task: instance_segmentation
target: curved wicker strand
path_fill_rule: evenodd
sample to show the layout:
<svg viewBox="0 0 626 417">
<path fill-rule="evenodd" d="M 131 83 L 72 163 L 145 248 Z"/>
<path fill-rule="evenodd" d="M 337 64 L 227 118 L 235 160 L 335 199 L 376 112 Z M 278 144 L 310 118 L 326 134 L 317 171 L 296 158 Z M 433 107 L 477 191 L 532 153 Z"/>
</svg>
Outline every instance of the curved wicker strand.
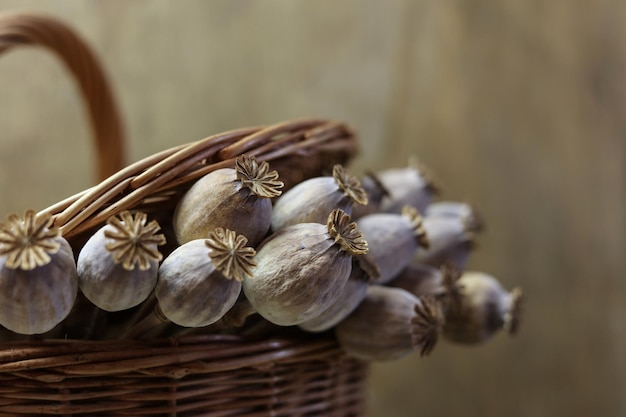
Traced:
<svg viewBox="0 0 626 417">
<path fill-rule="evenodd" d="M 176 339 L 159 339 L 151 341 L 104 341 L 100 342 L 49 340 L 10 343 L 14 350 L 6 352 L 0 366 L 0 375 L 14 372 L 47 371 L 68 377 L 75 375 L 89 375 L 124 374 L 137 371 L 146 374 L 180 378 L 191 373 L 219 372 L 245 367 L 262 367 L 280 361 L 286 363 L 294 361 L 324 359 L 330 356 L 345 356 L 344 352 L 338 347 L 334 339 L 322 338 L 315 340 L 292 338 L 276 338 L 256 341 L 233 335 L 230 339 L 210 334 L 200 334 Z M 186 368 L 174 374 L 168 366 L 176 365 L 187 363 Z"/>
<path fill-rule="evenodd" d="M 52 214 L 60 213 L 55 216 L 55 226 L 62 226 L 78 216 L 84 216 L 84 212 L 94 204 L 91 204 L 104 194 L 112 187 L 117 187 L 118 184 L 127 180 L 143 170 L 148 168 L 161 159 L 170 155 L 183 147 L 179 146 L 153 155 L 146 158 L 119 171 L 96 186 L 82 192 L 73 196 L 68 199 L 63 200 L 62 204 L 58 203 L 45 210 Z"/>
<path fill-rule="evenodd" d="M 132 188 L 138 188 L 146 183 L 156 176 L 175 166 L 183 160 L 190 158 L 201 159 L 199 156 L 201 152 L 205 151 L 211 147 L 215 147 L 230 140 L 237 140 L 255 132 L 259 128 L 245 128 L 228 132 L 218 135 L 210 136 L 212 137 L 191 144 L 181 149 L 177 152 L 155 164 L 136 177 L 132 183 Z"/>
<path fill-rule="evenodd" d="M 287 133 L 296 129 L 306 129 L 315 127 L 324 122 L 320 120 L 301 120 L 299 121 L 287 122 L 275 124 L 246 137 L 238 142 L 226 147 L 220 151 L 220 155 L 221 159 L 227 159 L 235 157 L 242 154 L 259 145 L 264 143 L 272 137 L 276 136 L 283 133 Z"/>
<path fill-rule="evenodd" d="M 125 168 L 93 187 L 41 211 L 53 214 L 55 226 L 59 227 L 65 237 L 70 238 L 101 225 L 111 216 L 128 209 L 144 209 L 165 206 L 172 203 L 189 184 L 204 174 L 220 168 L 234 166 L 234 159 L 240 153 L 247 152 L 261 160 L 266 160 L 281 165 L 281 160 L 289 163 L 286 169 L 278 171 L 282 178 L 296 182 L 307 176 L 320 175 L 322 170 L 330 169 L 337 160 L 347 161 L 356 151 L 356 136 L 347 126 L 336 122 L 313 119 L 280 123 L 276 125 L 239 129 L 211 136 L 201 140 L 169 149 L 141 160 Z M 233 157 L 229 156 L 232 149 L 240 152 Z M 229 149 L 228 157 L 224 158 L 224 149 Z M 306 164 L 313 164 L 310 169 L 306 170 Z"/>
<path fill-rule="evenodd" d="M 98 160 L 97 172 L 99 180 L 103 180 L 124 166 L 125 154 L 123 124 L 108 82 L 98 60 L 86 43 L 71 29 L 57 19 L 36 13 L 13 12 L 0 14 L 0 54 L 18 46 L 33 45 L 44 47 L 58 56 L 73 75 L 78 83 L 88 110 L 94 137 Z"/>
</svg>

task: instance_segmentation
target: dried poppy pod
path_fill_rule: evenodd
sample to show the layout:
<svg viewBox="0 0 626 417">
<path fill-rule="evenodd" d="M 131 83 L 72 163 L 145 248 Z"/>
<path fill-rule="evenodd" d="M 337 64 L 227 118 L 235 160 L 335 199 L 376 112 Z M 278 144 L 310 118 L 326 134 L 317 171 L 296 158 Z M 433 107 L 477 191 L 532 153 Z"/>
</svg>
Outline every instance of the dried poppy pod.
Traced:
<svg viewBox="0 0 626 417">
<path fill-rule="evenodd" d="M 247 237 L 250 245 L 255 246 L 265 237 L 270 227 L 272 215 L 272 207 L 271 198 L 278 197 L 284 184 L 278 180 L 278 172 L 269 170 L 268 162 L 259 162 L 253 157 L 242 155 L 235 160 L 235 168 L 218 169 L 206 175 L 196 182 L 182 197 L 179 201 L 174 214 L 173 224 L 178 243 L 183 244 L 192 240 L 206 238 L 210 232 L 220 227 L 234 231 Z"/>
<path fill-rule="evenodd" d="M 379 276 L 373 281 L 377 283 L 387 283 L 397 275 L 411 260 L 419 247 L 428 247 L 429 241 L 427 234 L 422 226 L 422 218 L 413 207 L 405 206 L 401 215 L 392 213 L 378 213 L 365 216 L 357 220 L 357 224 L 368 244 L 369 250 L 365 257 L 378 268 Z"/>
<path fill-rule="evenodd" d="M 69 313 L 77 296 L 78 282 L 74 258 L 71 247 L 65 239 L 61 237 L 58 229 L 51 227 L 53 218 L 48 214 L 37 216 L 34 211 L 28 210 L 22 219 L 16 215 L 8 216 L 7 222 L 0 224 L 0 304 L 2 308 L 0 312 L 0 323 L 8 329 L 21 334 L 41 334 L 50 330 L 62 321 Z"/>
<path fill-rule="evenodd" d="M 437 301 L 432 298 L 419 298 L 402 289 L 373 285 L 368 288 L 367 296 L 354 312 L 336 326 L 335 331 L 339 344 L 345 351 L 354 356 L 362 359 L 374 361 L 382 361 L 398 359 L 420 349 L 422 356 L 430 353 L 436 344 L 442 323 L 443 316 Z"/>
<path fill-rule="evenodd" d="M 78 274 L 81 291 L 92 303 L 103 310 L 111 312 L 125 310 L 136 306 L 146 300 L 156 285 L 157 280 L 158 264 L 162 257 L 157 246 L 165 244 L 165 237 L 157 232 L 161 229 L 156 221 L 147 222 L 146 214 L 125 211 L 109 219 L 107 223 L 92 235 L 80 251 L 77 263 Z"/>
<path fill-rule="evenodd" d="M 417 209 L 419 213 L 424 214 L 426 209 L 431 203 L 434 197 L 440 193 L 440 187 L 437 183 L 428 169 L 416 160 L 411 160 L 407 168 L 400 168 L 384 170 L 376 173 L 376 178 L 389 193 L 383 200 L 380 207 L 380 211 L 392 213 L 400 213 L 404 206 L 408 205 Z"/>
<path fill-rule="evenodd" d="M 426 295 L 439 296 L 446 294 L 452 281 L 452 274 L 447 266 L 443 266 L 439 268 L 428 265 L 414 263 L 410 263 L 396 276 L 387 285 L 396 288 L 401 288 L 417 296 L 424 296 Z"/>
<path fill-rule="evenodd" d="M 472 205 L 464 202 L 444 201 L 433 203 L 426 208 L 425 217 L 444 217 L 461 218 L 470 232 L 482 232 L 485 228 L 485 224 L 482 214 Z"/>
<path fill-rule="evenodd" d="M 248 241 L 243 235 L 237 235 L 234 231 L 217 228 L 205 239 L 197 239 L 186 243 L 175 250 L 164 260 L 159 270 L 159 275 L 155 293 L 160 311 L 170 321 L 183 327 L 204 327 L 214 323 L 224 316 L 234 305 L 241 291 L 241 281 L 246 277 L 252 276 L 252 269 L 255 265 L 253 258 L 256 250 L 247 246 Z"/>
<path fill-rule="evenodd" d="M 334 165 L 332 176 L 318 177 L 305 180 L 284 193 L 281 197 L 276 200 L 273 211 L 271 228 L 275 231 L 284 227 L 300 223 L 325 223 L 329 213 L 335 209 L 340 209 L 350 215 L 354 204 L 367 204 L 367 196 L 358 179 L 350 174 L 342 165 Z"/>
<path fill-rule="evenodd" d="M 333 327 L 354 311 L 366 296 L 370 280 L 370 275 L 360 266 L 358 261 L 353 260 L 352 270 L 348 280 L 333 303 L 319 315 L 300 324 L 299 327 L 304 330 L 310 332 L 320 332 L 325 331 Z"/>
<path fill-rule="evenodd" d="M 476 234 L 472 231 L 467 218 L 448 216 L 430 216 L 424 218 L 423 225 L 429 240 L 429 248 L 421 248 L 415 253 L 414 262 L 439 267 L 449 261 L 459 272 L 464 270 L 471 254 L 476 245 L 475 238 Z"/>
<path fill-rule="evenodd" d="M 368 172 L 361 180 L 361 185 L 365 191 L 367 196 L 367 204 L 363 205 L 354 205 L 351 217 L 356 220 L 363 216 L 380 212 L 384 198 L 390 196 L 389 192 L 374 173 Z"/>
<path fill-rule="evenodd" d="M 255 259 L 258 265 L 252 279 L 244 279 L 243 288 L 246 297 L 262 317 L 275 324 L 286 326 L 300 324 L 319 315 L 332 304 L 349 278 L 352 267 L 352 256 L 367 253 L 367 245 L 356 225 L 346 213 L 338 209 L 331 212 L 326 225 L 315 223 L 303 223 L 283 228 L 273 234 L 264 241 L 258 249 Z"/>
<path fill-rule="evenodd" d="M 446 314 L 446 322 L 443 329 L 443 336 L 452 342 L 464 344 L 477 344 L 486 341 L 498 331 L 503 328 L 511 334 L 515 333 L 518 329 L 521 310 L 522 292 L 520 288 L 516 288 L 508 293 L 493 276 L 479 272 L 464 272 L 457 282 L 457 294 Z"/>
</svg>

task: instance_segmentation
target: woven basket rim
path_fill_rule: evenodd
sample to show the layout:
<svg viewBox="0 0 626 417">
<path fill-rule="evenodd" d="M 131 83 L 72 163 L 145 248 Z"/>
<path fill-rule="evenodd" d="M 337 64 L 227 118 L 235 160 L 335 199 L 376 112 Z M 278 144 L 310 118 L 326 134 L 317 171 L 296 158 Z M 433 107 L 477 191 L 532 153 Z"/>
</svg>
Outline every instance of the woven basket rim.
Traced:
<svg viewBox="0 0 626 417">
<path fill-rule="evenodd" d="M 331 163 L 318 162 L 318 172 L 307 175 L 322 175 L 324 171 L 329 171 L 335 162 L 347 162 L 357 151 L 356 137 L 352 129 L 342 122 L 319 119 L 305 119 L 279 123 L 272 125 L 237 129 L 214 135 L 198 141 L 173 147 L 142 159 L 113 174 L 99 184 L 56 203 L 37 214 L 52 214 L 55 226 L 59 228 L 63 236 L 69 238 L 93 229 L 105 223 L 108 218 L 126 210 L 137 210 L 154 211 L 173 202 L 188 185 L 209 172 L 222 168 L 233 167 L 238 156 L 245 153 L 261 161 L 273 161 L 293 157 L 310 161 L 330 156 Z M 278 170 L 282 180 L 289 176 L 288 172 Z"/>
<path fill-rule="evenodd" d="M 329 335 L 313 337 L 302 335 L 275 335 L 264 338 L 250 338 L 234 334 L 210 334 L 200 333 L 178 337 L 140 340 L 133 339 L 92 341 L 82 340 L 50 339 L 4 342 L 0 351 L 0 373 L 28 373 L 30 378 L 45 382 L 58 382 L 67 378 L 140 372 L 145 375 L 159 376 L 178 379 L 191 374 L 208 373 L 233 370 L 245 367 L 263 368 L 271 366 L 278 361 L 285 363 L 309 360 L 336 360 L 347 355 Z"/>
<path fill-rule="evenodd" d="M 140 341 L 128 340 L 90 342 L 86 341 L 46 340 L 8 343 L 0 352 L 0 380 L 4 382 L 0 399 L 0 415 L 102 415 L 108 415 L 112 412 L 133 415 L 176 415 L 199 411 L 211 416 L 322 415 L 352 416 L 363 415 L 369 363 L 348 356 L 331 337 L 306 338 L 291 336 L 277 336 L 256 340 L 248 340 L 235 335 L 198 334 L 186 337 Z"/>
</svg>

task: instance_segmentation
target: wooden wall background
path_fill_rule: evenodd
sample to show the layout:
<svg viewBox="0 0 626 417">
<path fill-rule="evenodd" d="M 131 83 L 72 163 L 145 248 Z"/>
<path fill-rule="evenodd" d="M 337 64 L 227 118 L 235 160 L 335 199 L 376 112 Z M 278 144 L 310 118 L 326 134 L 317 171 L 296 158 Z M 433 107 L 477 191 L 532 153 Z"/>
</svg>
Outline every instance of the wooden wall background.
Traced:
<svg viewBox="0 0 626 417">
<path fill-rule="evenodd" d="M 126 118 L 131 160 L 223 130 L 305 116 L 321 116 L 349 121 L 361 134 L 363 149 L 353 171 L 404 165 L 408 154 L 418 155 L 445 183 L 445 198 L 471 201 L 481 207 L 489 226 L 470 267 L 494 273 L 509 287 L 522 284 L 529 298 L 521 335 L 513 340 L 502 335 L 479 348 L 463 348 L 442 343 L 428 359 L 413 357 L 375 366 L 371 387 L 371 416 L 626 416 L 626 264 L 626 2 L 619 0 L 574 1 L 570 0 L 451 0 L 237 1 L 90 1 L 0 0 L 0 10 L 27 9 L 46 11 L 71 22 L 99 53 L 106 66 Z M 56 60 L 38 49 L 19 50 L 0 57 L 0 215 L 30 207 L 42 208 L 92 184 L 92 150 L 85 115 L 74 84 Z"/>
</svg>

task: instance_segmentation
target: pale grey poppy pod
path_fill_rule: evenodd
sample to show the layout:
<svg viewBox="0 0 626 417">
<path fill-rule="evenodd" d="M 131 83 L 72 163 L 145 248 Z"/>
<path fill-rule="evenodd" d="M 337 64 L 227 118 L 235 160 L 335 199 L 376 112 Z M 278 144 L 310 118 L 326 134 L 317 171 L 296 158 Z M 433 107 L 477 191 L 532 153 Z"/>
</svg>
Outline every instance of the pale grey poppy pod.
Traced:
<svg viewBox="0 0 626 417">
<path fill-rule="evenodd" d="M 28 210 L 23 218 L 16 215 L 10 215 L 5 223 L 0 223 L 0 306 L 0 324 L 14 332 L 28 335 L 45 333 L 53 328 L 68 316 L 77 296 L 78 284 L 75 261 L 71 247 L 56 228 L 52 227 L 51 215 L 36 215 L 34 211 Z"/>
<path fill-rule="evenodd" d="M 257 312 L 266 319 L 274 324 L 286 326 L 299 324 L 318 316 L 333 303 L 349 278 L 352 267 L 352 256 L 367 253 L 367 245 L 356 225 L 343 210 L 334 210 L 328 217 L 327 224 L 311 223 L 303 223 L 285 227 L 280 229 L 269 237 L 259 246 L 255 259 L 258 264 L 253 278 L 243 280 L 243 289 L 246 297 Z"/>
<path fill-rule="evenodd" d="M 94 305 L 106 311 L 112 312 L 124 310 L 134 307 L 146 300 L 153 290 L 157 280 L 158 264 L 162 257 L 157 246 L 165 244 L 165 236 L 156 233 L 161 229 L 155 220 L 146 224 L 147 218 L 146 214 L 125 212 L 110 218 L 107 224 L 95 232 L 84 245 L 79 254 L 77 264 L 78 274 L 81 291 Z"/>
<path fill-rule="evenodd" d="M 519 326 L 523 294 L 521 288 L 515 288 L 510 292 L 506 291 L 495 277 L 484 273 L 471 271 L 463 273 L 456 283 L 457 292 L 446 314 L 446 322 L 443 329 L 443 334 L 445 338 L 453 342 L 463 344 L 476 344 L 484 342 L 503 328 L 511 334 L 515 334 Z"/>
<path fill-rule="evenodd" d="M 305 331 L 314 332 L 322 332 L 330 329 L 354 311 L 366 296 L 369 285 L 370 277 L 363 269 L 356 260 L 353 260 L 352 270 L 348 280 L 333 303 L 320 314 L 317 316 L 300 324 L 299 327 Z"/>
<path fill-rule="evenodd" d="M 415 209 L 406 205 L 402 214 L 388 213 L 378 213 L 365 216 L 357 220 L 357 224 L 368 244 L 369 250 L 365 258 L 377 267 L 379 273 L 374 282 L 380 284 L 389 282 L 407 266 L 411 261 L 419 247 L 427 247 L 429 243 L 428 235 L 422 226 L 422 218 Z"/>
<path fill-rule="evenodd" d="M 336 326 L 335 331 L 338 341 L 342 348 L 352 355 L 362 359 L 374 361 L 383 361 L 399 359 L 415 351 L 420 351 L 422 355 L 429 354 L 436 344 L 442 323 L 443 318 L 438 302 L 431 298 L 419 298 L 402 289 L 373 285 L 368 288 L 367 295 L 356 310 Z"/>
<path fill-rule="evenodd" d="M 440 193 L 440 189 L 429 170 L 422 164 L 414 160 L 410 162 L 408 168 L 397 168 L 384 170 L 376 173 L 376 177 L 387 192 L 380 206 L 380 211 L 392 213 L 401 213 L 403 207 L 408 205 L 417 209 L 419 213 L 423 215 L 435 196 Z"/>
<path fill-rule="evenodd" d="M 446 216 L 432 216 L 424 218 L 423 225 L 429 240 L 429 246 L 426 248 L 419 248 L 414 257 L 414 262 L 439 267 L 448 261 L 452 264 L 456 270 L 461 271 L 465 269 L 471 253 L 476 245 L 475 239 L 476 235 L 473 231 L 471 231 L 466 219 L 460 217 Z"/>
<path fill-rule="evenodd" d="M 178 242 L 182 244 L 195 239 L 207 238 L 212 231 L 219 227 L 231 230 L 247 238 L 250 246 L 255 246 L 265 238 L 270 227 L 272 216 L 272 198 L 278 197 L 284 184 L 278 180 L 278 172 L 269 170 L 268 162 L 259 162 L 253 157 L 243 155 L 235 160 L 235 168 L 223 168 L 209 173 L 194 183 L 190 189 L 180 198 L 174 214 L 173 225 Z"/>
<path fill-rule="evenodd" d="M 350 174 L 342 165 L 335 165 L 333 169 L 333 175 L 308 179 L 296 185 L 277 199 L 274 205 L 272 216 L 272 230 L 276 231 L 284 227 L 300 223 L 325 223 L 329 213 L 333 210 L 340 209 L 347 214 L 351 214 L 353 205 L 362 205 L 367 203 L 367 196 L 358 179 Z"/>
<path fill-rule="evenodd" d="M 241 291 L 241 281 L 246 277 L 252 276 L 255 263 L 253 259 L 255 252 L 253 248 L 247 246 L 247 238 L 232 231 L 219 228 L 208 234 L 208 239 L 197 239 L 180 246 L 165 259 L 159 269 L 158 282 L 155 291 L 159 309 L 165 318 L 178 325 L 186 327 L 203 327 L 213 324 L 225 315 L 235 303 Z"/>
</svg>

